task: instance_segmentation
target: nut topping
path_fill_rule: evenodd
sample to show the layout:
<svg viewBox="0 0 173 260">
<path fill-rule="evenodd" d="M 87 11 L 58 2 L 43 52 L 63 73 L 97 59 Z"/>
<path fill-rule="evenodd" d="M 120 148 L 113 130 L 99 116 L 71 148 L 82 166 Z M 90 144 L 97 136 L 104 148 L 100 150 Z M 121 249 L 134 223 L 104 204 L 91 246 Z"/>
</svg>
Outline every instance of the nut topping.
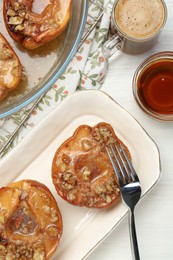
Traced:
<svg viewBox="0 0 173 260">
<path fill-rule="evenodd" d="M 72 175 L 72 173 L 70 172 L 65 172 L 63 175 L 63 179 L 66 181 L 68 181 Z"/>
<path fill-rule="evenodd" d="M 59 231 L 57 227 L 55 226 L 49 226 L 46 231 L 49 237 L 50 235 L 51 238 L 55 238 L 59 236 Z"/>
<path fill-rule="evenodd" d="M 91 150 L 92 146 L 90 141 L 88 140 L 82 140 L 82 146 L 83 150 L 87 152 L 87 151 Z"/>
<path fill-rule="evenodd" d="M 12 9 L 8 9 L 7 11 L 7 15 L 11 17 L 16 15 L 16 12 Z"/>
<path fill-rule="evenodd" d="M 62 221 L 60 212 L 53 196 L 46 186 L 35 181 L 29 180 L 25 180 L 16 183 L 12 183 L 7 187 L 0 188 L 0 215 L 1 219 L 0 232 L 0 260 L 41 260 L 45 260 L 50 258 L 59 243 L 62 231 Z"/>
<path fill-rule="evenodd" d="M 21 79 L 22 74 L 22 70 L 20 62 L 17 56 L 7 41 L 0 32 L 0 101 L 4 99 L 9 93 L 11 91 L 16 88 L 19 84 Z M 16 19 L 15 17 L 11 17 L 11 19 Z"/>
<path fill-rule="evenodd" d="M 82 125 L 77 128 L 71 137 L 68 137 L 65 142 L 60 145 L 55 154 L 52 165 L 52 174 L 53 182 L 58 193 L 63 199 L 74 205 L 90 207 L 91 208 L 105 208 L 119 201 L 120 197 L 120 193 L 118 183 L 113 168 L 106 151 L 105 146 L 110 143 L 119 142 L 121 143 L 128 154 L 130 159 L 129 152 L 127 148 L 118 138 L 115 134 L 113 128 L 109 124 L 102 122 L 93 127 L 86 125 Z M 62 160 L 64 154 L 69 160 Z M 61 164 L 65 164 L 65 169 L 61 169 Z"/>
<path fill-rule="evenodd" d="M 89 177 L 91 173 L 90 169 L 86 166 L 82 169 L 83 180 L 84 178 L 85 181 L 89 180 Z"/>
<path fill-rule="evenodd" d="M 33 12 L 32 8 L 33 0 L 26 1 L 20 0 L 4 0 L 4 19 L 9 33 L 14 40 L 22 44 L 25 48 L 30 49 L 34 49 L 45 43 L 46 43 L 54 39 L 58 36 L 65 30 L 70 18 L 71 8 L 72 4 L 72 0 L 64 0 L 62 8 L 59 0 L 53 0 L 45 6 L 44 10 L 40 14 Z M 16 27 L 15 25 L 21 25 Z"/>
<path fill-rule="evenodd" d="M 11 16 L 9 19 L 8 24 L 13 25 L 17 25 L 22 24 L 23 20 L 23 18 L 18 16 Z"/>
</svg>

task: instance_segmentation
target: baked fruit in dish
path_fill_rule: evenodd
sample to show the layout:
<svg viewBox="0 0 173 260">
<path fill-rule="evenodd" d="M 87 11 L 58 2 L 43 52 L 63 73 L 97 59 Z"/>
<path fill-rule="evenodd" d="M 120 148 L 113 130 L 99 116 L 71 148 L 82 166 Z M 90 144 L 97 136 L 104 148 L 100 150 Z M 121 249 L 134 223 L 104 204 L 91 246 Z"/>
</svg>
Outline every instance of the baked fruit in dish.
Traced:
<svg viewBox="0 0 173 260">
<path fill-rule="evenodd" d="M 2 187 L 0 190 L 0 259 L 19 259 L 46 260 L 50 258 L 58 246 L 62 231 L 62 220 L 60 211 L 54 198 L 49 189 L 44 185 L 36 181 L 30 180 L 24 180 L 13 183 L 6 187 Z"/>
<path fill-rule="evenodd" d="M 22 67 L 18 57 L 8 42 L 0 32 L 0 101 L 7 97 L 9 93 L 10 92 L 16 88 L 17 88 L 20 82 L 22 74 Z"/>
<path fill-rule="evenodd" d="M 104 122 L 101 122 L 93 127 L 86 125 L 80 125 L 71 137 L 66 140 L 57 150 L 53 159 L 52 166 L 52 176 L 53 182 L 58 194 L 65 200 L 74 205 L 85 206 L 91 208 L 105 208 L 119 201 L 120 195 L 119 187 L 110 161 L 105 149 L 105 145 L 116 142 L 121 143 L 129 155 L 130 156 L 128 149 L 117 137 L 111 125 Z"/>
<path fill-rule="evenodd" d="M 5 24 L 8 31 L 11 37 L 17 42 L 21 43 L 25 48 L 30 49 L 34 49 L 45 43 L 50 41 L 60 35 L 66 28 L 70 18 L 71 12 L 72 0 L 54 0 L 46 1 L 47 5 L 41 0 L 40 6 L 44 5 L 45 7 L 41 13 L 37 13 L 32 11 L 33 9 L 33 5 L 35 0 L 4 0 L 3 12 Z"/>
</svg>

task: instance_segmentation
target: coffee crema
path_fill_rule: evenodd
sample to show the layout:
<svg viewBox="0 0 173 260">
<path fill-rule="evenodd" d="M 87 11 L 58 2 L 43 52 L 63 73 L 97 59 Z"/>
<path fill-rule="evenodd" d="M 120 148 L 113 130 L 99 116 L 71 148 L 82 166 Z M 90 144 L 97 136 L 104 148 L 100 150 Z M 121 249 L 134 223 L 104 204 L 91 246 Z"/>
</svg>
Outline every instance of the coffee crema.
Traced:
<svg viewBox="0 0 173 260">
<path fill-rule="evenodd" d="M 115 11 L 114 15 L 116 23 L 121 32 L 128 37 L 138 39 L 146 39 L 151 37 L 156 34 L 159 31 L 163 24 L 165 19 L 165 9 L 163 4 L 161 0 L 119 0 L 116 5 L 115 7 Z"/>
</svg>

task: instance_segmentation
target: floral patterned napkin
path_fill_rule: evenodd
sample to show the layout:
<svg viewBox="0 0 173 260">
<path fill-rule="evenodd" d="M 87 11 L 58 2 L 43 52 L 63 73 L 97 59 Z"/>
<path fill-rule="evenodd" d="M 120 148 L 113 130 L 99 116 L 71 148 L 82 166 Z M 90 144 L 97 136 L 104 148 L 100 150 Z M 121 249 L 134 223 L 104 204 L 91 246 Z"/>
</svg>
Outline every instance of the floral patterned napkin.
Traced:
<svg viewBox="0 0 173 260">
<path fill-rule="evenodd" d="M 108 33 L 113 2 L 112 0 L 97 0 L 93 1 L 96 5 L 90 3 L 88 13 L 87 22 L 85 28 L 84 34 L 87 29 L 92 25 L 93 21 L 93 17 L 97 19 L 103 11 L 97 6 L 100 5 L 104 10 L 103 16 L 100 21 L 82 45 L 78 50 L 66 69 L 49 91 L 45 94 L 43 98 L 36 108 L 32 113 L 30 117 L 24 125 L 17 134 L 11 145 L 10 149 L 20 142 L 24 136 L 33 129 L 35 125 L 36 125 L 58 105 L 64 98 L 73 93 L 77 90 L 88 89 L 99 89 L 103 83 L 104 80 L 107 73 L 107 62 L 104 57 L 100 55 L 102 46 L 106 39 Z M 0 121 L 0 146 L 7 140 L 9 136 L 21 122 L 26 113 L 30 108 L 33 105 L 31 104 L 23 110 L 16 113 L 8 118 L 2 119 Z M 1 128 L 4 124 L 6 131 L 3 131 Z M 6 152 L 9 150 L 8 148 Z"/>
</svg>

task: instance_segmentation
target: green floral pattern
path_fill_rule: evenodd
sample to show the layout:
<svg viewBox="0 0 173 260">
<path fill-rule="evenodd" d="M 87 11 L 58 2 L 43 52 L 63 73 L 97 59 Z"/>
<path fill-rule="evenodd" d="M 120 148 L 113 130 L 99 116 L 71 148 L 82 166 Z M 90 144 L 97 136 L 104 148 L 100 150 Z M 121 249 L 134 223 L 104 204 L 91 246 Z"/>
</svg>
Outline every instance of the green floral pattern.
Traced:
<svg viewBox="0 0 173 260">
<path fill-rule="evenodd" d="M 100 50 L 102 46 L 106 39 L 109 27 L 110 17 L 113 1 L 105 0 L 95 0 L 96 3 L 104 8 L 104 14 L 101 20 L 94 29 L 89 36 L 78 50 L 66 69 L 49 91 L 46 93 L 37 107 L 32 113 L 28 120 L 24 124 L 22 128 L 17 133 L 15 138 L 11 144 L 10 147 L 5 150 L 4 153 L 5 154 L 11 149 L 15 147 L 34 127 L 37 124 L 47 115 L 65 98 L 69 95 L 73 93 L 77 90 L 90 89 L 99 89 L 103 83 L 107 72 L 107 61 L 105 61 L 104 57 L 100 55 Z M 31 109 L 32 103 L 24 109 L 16 113 L 9 118 L 1 119 L 0 122 L 0 147 L 4 146 L 3 145 L 10 136 L 10 135 L 22 121 L 26 114 Z M 89 15 L 88 16 L 85 30 L 90 28 L 93 23 L 92 17 L 97 18 L 102 10 L 96 5 L 91 4 L 88 11 Z M 5 127 L 5 131 L 3 130 Z"/>
</svg>

